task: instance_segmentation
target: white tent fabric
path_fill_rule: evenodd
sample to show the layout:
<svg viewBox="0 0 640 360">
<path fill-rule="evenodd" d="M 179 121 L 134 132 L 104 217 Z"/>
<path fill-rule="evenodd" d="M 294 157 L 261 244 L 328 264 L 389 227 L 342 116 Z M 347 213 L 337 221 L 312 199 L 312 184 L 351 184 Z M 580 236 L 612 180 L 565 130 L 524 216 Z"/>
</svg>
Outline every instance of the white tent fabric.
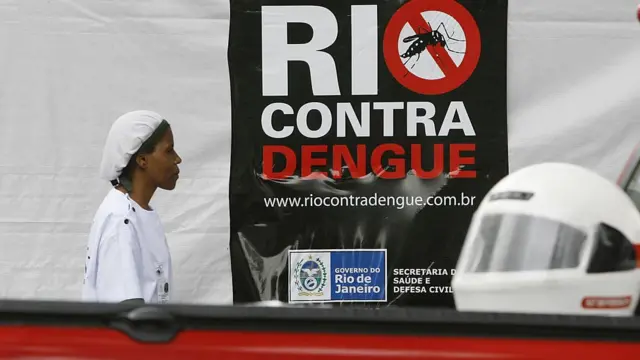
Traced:
<svg viewBox="0 0 640 360">
<path fill-rule="evenodd" d="M 174 260 L 177 302 L 221 304 L 232 302 L 228 241 L 229 237 L 228 186 L 230 150 L 230 95 L 227 56 L 229 6 L 226 0 L 103 1 L 99 0 L 1 0 L 0 5 L 0 233 L 0 298 L 79 300 L 87 236 L 94 211 L 111 185 L 98 179 L 98 165 L 105 136 L 112 121 L 127 110 L 146 109 L 162 113 L 173 124 L 177 149 L 183 159 L 181 179 L 175 192 L 158 191 L 154 203 L 164 220 Z M 584 165 L 614 181 L 634 145 L 640 140 L 640 25 L 635 16 L 637 0 L 510 0 L 508 35 L 508 98 L 510 169 L 548 160 L 564 161 Z"/>
</svg>

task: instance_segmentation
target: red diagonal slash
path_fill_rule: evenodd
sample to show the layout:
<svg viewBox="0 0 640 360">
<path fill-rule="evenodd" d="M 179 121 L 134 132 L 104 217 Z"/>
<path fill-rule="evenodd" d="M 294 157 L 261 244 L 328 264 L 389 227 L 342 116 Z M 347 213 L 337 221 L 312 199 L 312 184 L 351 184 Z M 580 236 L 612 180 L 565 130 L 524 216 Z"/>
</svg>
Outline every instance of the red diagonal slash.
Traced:
<svg viewBox="0 0 640 360">
<path fill-rule="evenodd" d="M 427 49 L 442 71 L 447 76 L 453 75 L 457 67 L 444 47 L 440 45 L 436 45 L 434 46 L 427 46 Z M 425 31 L 430 32 L 433 30 L 420 13 L 417 13 L 410 18 L 409 23 L 416 34 L 424 33 Z"/>
</svg>

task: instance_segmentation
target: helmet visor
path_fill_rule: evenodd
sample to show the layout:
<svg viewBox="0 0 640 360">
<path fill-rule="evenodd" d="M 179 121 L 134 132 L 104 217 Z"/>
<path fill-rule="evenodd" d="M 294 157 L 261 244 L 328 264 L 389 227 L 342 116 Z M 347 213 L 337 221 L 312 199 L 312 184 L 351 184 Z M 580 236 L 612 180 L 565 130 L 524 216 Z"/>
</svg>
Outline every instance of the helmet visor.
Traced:
<svg viewBox="0 0 640 360">
<path fill-rule="evenodd" d="M 546 218 L 520 214 L 488 214 L 482 218 L 478 232 L 473 241 L 467 265 L 465 271 L 473 273 L 533 271 L 541 271 L 555 269 L 566 269 L 577 268 L 580 264 L 588 236 L 587 233 L 570 225 Z"/>
</svg>

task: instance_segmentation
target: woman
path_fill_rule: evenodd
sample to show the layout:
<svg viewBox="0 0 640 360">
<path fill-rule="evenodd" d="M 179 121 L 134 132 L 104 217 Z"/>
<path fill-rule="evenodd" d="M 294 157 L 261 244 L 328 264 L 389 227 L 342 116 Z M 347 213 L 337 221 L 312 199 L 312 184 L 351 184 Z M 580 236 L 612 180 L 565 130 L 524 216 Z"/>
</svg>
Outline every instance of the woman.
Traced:
<svg viewBox="0 0 640 360">
<path fill-rule="evenodd" d="M 112 126 L 107 138 L 100 168 L 100 174 L 103 179 L 110 181 L 113 187 L 105 197 L 95 215 L 89 237 L 82 297 L 84 301 L 97 302 L 114 302 L 167 303 L 170 299 L 170 292 L 172 279 L 171 258 L 163 227 L 156 211 L 149 204 L 157 188 L 173 190 L 178 179 L 181 160 L 174 148 L 173 134 L 169 124 L 159 114 L 149 111 L 132 111 L 118 118 Z"/>
</svg>

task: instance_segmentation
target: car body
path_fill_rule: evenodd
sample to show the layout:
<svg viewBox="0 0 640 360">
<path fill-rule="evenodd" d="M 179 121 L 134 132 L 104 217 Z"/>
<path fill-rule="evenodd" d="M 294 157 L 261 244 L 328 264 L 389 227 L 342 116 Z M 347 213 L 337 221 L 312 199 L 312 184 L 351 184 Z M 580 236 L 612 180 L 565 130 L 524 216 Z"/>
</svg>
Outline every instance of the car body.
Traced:
<svg viewBox="0 0 640 360">
<path fill-rule="evenodd" d="M 429 359 L 433 360 L 456 359 L 490 359 L 548 360 L 572 358 L 599 359 L 616 354 L 616 358 L 634 358 L 640 351 L 640 320 L 634 318 L 574 317 L 471 313 L 462 313 L 447 309 L 393 308 L 370 309 L 347 307 L 325 308 L 290 308 L 226 306 L 143 306 L 38 302 L 1 302 L 0 307 L 0 359 L 235 359 L 283 360 L 304 358 L 315 359 Z"/>
</svg>

